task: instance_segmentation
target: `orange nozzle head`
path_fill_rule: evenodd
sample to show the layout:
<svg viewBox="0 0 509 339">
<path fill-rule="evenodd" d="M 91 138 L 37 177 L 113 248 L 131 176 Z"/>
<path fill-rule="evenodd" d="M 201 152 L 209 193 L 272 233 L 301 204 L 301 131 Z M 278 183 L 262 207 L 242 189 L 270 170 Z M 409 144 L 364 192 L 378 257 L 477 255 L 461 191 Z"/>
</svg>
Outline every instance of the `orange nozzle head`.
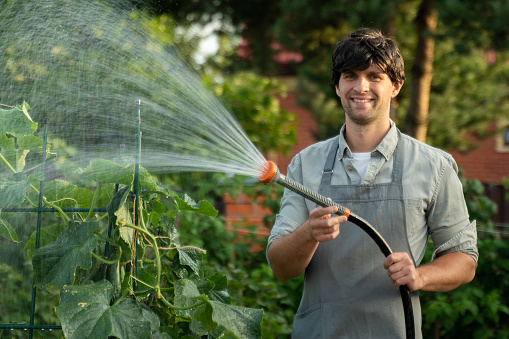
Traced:
<svg viewBox="0 0 509 339">
<path fill-rule="evenodd" d="M 275 163 L 269 160 L 259 168 L 258 174 L 258 180 L 264 183 L 269 183 L 273 178 L 276 173 L 277 167 Z"/>
</svg>

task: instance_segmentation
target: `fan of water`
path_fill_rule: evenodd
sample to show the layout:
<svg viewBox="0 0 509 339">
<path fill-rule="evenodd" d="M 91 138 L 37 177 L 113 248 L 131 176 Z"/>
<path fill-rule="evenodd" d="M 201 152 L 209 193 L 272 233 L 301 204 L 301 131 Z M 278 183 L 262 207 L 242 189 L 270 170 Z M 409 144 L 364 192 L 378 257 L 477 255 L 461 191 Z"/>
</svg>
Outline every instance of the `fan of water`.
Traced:
<svg viewBox="0 0 509 339">
<path fill-rule="evenodd" d="M 16 105 L 26 101 L 31 105 L 32 118 L 39 122 L 48 116 L 50 136 L 61 138 L 78 150 L 74 159 L 84 163 L 95 157 L 113 157 L 119 154 L 120 145 L 126 145 L 126 153 L 134 152 L 136 120 L 135 102 L 141 100 L 142 152 L 142 165 L 153 171 L 163 172 L 186 171 L 213 171 L 257 176 L 257 170 L 266 161 L 221 102 L 203 86 L 200 79 L 182 59 L 176 49 L 169 44 L 163 44 L 146 28 L 148 20 L 142 12 L 125 5 L 106 5 L 107 1 L 75 0 L 7 0 L 0 10 L 0 64 L 2 68 L 0 80 L 0 104 Z"/>
</svg>

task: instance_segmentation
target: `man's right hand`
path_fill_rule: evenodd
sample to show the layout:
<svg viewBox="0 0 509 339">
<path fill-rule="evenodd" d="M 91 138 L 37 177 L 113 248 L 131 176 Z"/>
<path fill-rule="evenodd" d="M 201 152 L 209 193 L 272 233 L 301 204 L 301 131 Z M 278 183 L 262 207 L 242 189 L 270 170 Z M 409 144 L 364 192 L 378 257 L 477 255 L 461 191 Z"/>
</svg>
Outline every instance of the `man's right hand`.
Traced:
<svg viewBox="0 0 509 339">
<path fill-rule="evenodd" d="M 293 232 L 274 240 L 268 249 L 268 256 L 273 272 L 277 279 L 284 281 L 295 277 L 304 271 L 312 258 L 320 242 L 325 242 L 335 239 L 339 234 L 340 223 L 348 220 L 346 216 L 338 216 L 334 214 L 338 209 L 336 206 L 326 207 L 318 207 L 311 211 L 308 220 L 302 224 Z"/>
<path fill-rule="evenodd" d="M 339 235 L 340 231 L 340 224 L 347 221 L 347 217 L 345 215 L 339 216 L 336 215 L 332 216 L 332 214 L 336 213 L 338 209 L 337 206 L 331 206 L 329 207 L 318 207 L 314 209 L 310 212 L 308 221 L 307 226 L 309 233 L 312 238 L 318 242 L 324 242 L 329 241 L 335 239 Z"/>
</svg>

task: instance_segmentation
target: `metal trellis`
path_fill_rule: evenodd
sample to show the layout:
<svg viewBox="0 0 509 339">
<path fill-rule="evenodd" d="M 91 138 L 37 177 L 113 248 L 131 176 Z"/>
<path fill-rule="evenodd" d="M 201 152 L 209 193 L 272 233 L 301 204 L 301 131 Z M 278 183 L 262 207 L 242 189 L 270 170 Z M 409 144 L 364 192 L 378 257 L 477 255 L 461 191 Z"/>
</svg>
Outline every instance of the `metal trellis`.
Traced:
<svg viewBox="0 0 509 339">
<path fill-rule="evenodd" d="M 4 329 L 11 330 L 21 330 L 28 331 L 29 335 L 29 339 L 33 338 L 34 330 L 61 330 L 63 326 L 57 325 L 45 325 L 35 324 L 35 312 L 37 293 L 37 288 L 35 284 L 35 276 L 32 280 L 32 285 L 30 309 L 30 319 L 28 325 L 26 322 L 8 323 L 0 323 L 0 330 Z M 136 100 L 136 114 L 135 119 L 136 127 L 135 138 L 136 142 L 135 159 L 134 187 L 135 199 L 135 224 L 139 225 L 139 197 L 140 193 L 139 178 L 139 170 L 141 155 L 141 121 L 140 100 Z M 39 190 L 39 200 L 37 208 L 7 208 L 2 210 L 2 212 L 24 213 L 37 213 L 36 240 L 35 249 L 40 248 L 40 235 L 43 213 L 58 212 L 53 208 L 47 208 L 43 207 L 44 184 L 44 179 L 40 181 Z M 45 117 L 44 124 L 42 155 L 42 172 L 46 175 L 46 163 L 47 141 L 49 119 Z M 89 212 L 91 208 L 62 208 L 62 212 Z M 107 212 L 107 208 L 93 208 L 93 212 Z M 108 227 L 108 236 L 111 236 L 111 230 L 113 226 L 110 219 Z M 105 254 L 109 249 L 109 243 L 107 242 L 105 248 Z M 115 186 L 115 194 L 118 189 L 118 183 Z M 103 269 L 100 274 L 104 274 L 105 270 Z M 137 264 L 137 255 L 135 262 Z"/>
</svg>

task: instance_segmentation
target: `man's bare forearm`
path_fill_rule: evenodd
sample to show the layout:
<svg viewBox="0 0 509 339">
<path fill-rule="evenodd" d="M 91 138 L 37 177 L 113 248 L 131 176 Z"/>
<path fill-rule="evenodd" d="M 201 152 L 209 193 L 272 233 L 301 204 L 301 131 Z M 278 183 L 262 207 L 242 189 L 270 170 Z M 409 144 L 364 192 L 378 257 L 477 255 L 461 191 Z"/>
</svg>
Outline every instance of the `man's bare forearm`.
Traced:
<svg viewBox="0 0 509 339">
<path fill-rule="evenodd" d="M 309 219 L 300 226 L 293 232 L 273 241 L 268 250 L 268 257 L 274 274 L 278 280 L 284 281 L 297 276 L 303 272 L 311 260 L 316 250 L 319 243 L 329 241 L 335 239 L 339 234 L 339 224 L 348 220 L 346 216 L 330 216 L 338 211 L 336 206 L 330 206 L 325 208 L 319 207 L 312 210 L 309 215 Z"/>
<path fill-rule="evenodd" d="M 302 273 L 309 263 L 319 243 L 312 237 L 307 229 L 307 225 L 308 221 L 295 230 L 294 232 L 277 239 L 272 242 L 268 249 L 268 257 L 274 274 L 277 279 L 281 281 L 285 281 L 295 277 Z"/>
<path fill-rule="evenodd" d="M 453 290 L 463 284 L 468 283 L 474 279 L 476 266 L 475 262 L 468 254 L 460 252 L 452 252 L 439 257 L 431 263 L 420 267 L 417 270 L 422 278 L 422 285 L 419 290 L 428 291 L 437 291 L 441 292 Z"/>
</svg>

